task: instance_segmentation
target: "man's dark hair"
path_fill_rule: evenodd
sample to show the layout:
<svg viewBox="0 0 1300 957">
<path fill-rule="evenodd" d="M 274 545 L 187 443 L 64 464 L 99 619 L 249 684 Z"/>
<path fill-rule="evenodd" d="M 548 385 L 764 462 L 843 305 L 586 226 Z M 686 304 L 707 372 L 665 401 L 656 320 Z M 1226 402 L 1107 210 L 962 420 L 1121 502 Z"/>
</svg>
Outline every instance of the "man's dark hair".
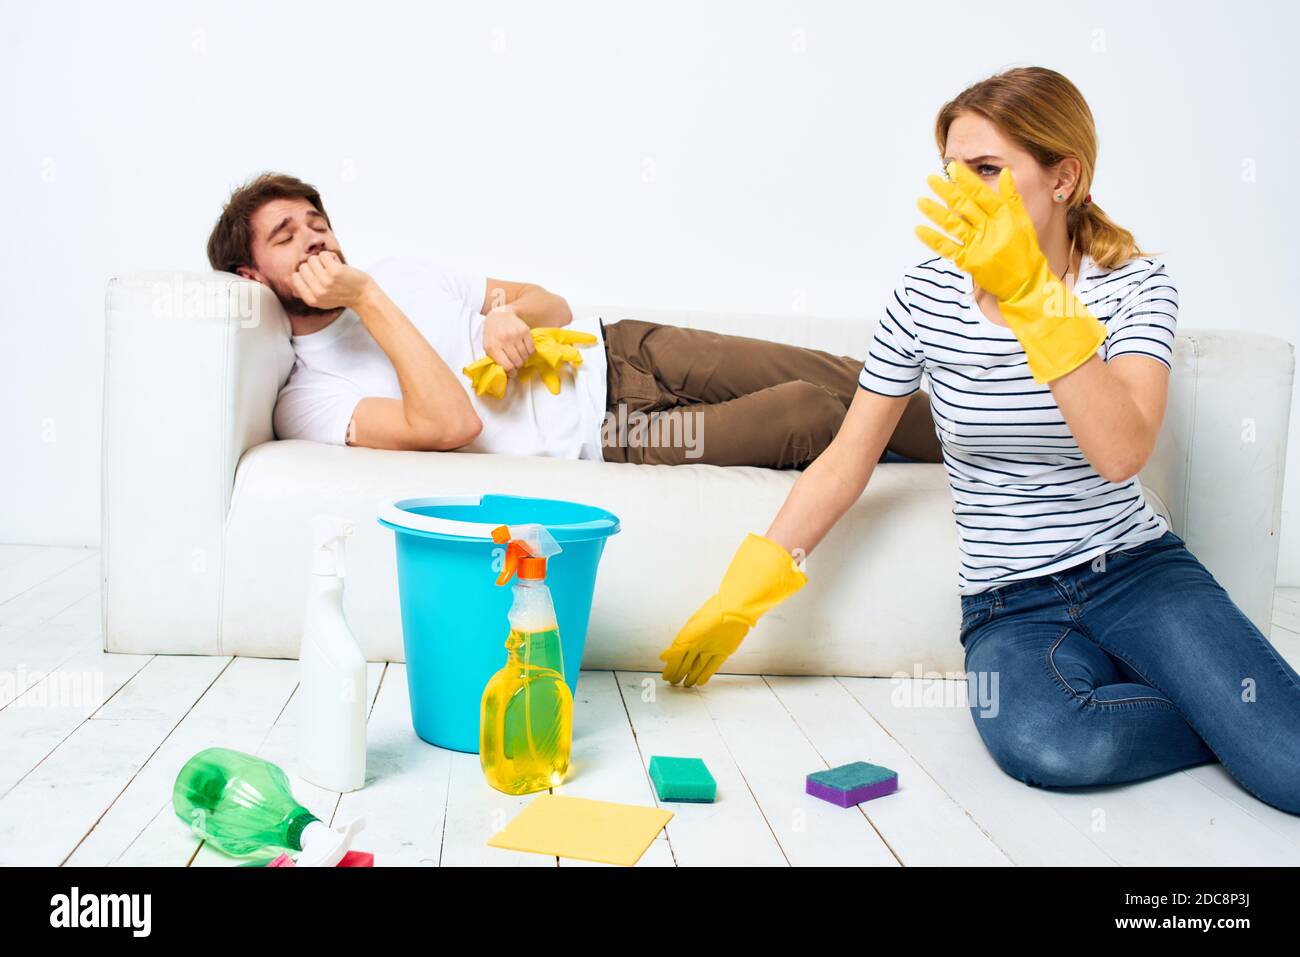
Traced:
<svg viewBox="0 0 1300 957">
<path fill-rule="evenodd" d="M 305 199 L 329 221 L 318 192 L 315 187 L 292 176 L 268 172 L 260 175 L 234 190 L 212 231 L 207 244 L 208 261 L 214 270 L 236 272 L 238 267 L 254 267 L 251 251 L 253 238 L 250 222 L 254 213 L 269 201 L 280 199 Z"/>
</svg>

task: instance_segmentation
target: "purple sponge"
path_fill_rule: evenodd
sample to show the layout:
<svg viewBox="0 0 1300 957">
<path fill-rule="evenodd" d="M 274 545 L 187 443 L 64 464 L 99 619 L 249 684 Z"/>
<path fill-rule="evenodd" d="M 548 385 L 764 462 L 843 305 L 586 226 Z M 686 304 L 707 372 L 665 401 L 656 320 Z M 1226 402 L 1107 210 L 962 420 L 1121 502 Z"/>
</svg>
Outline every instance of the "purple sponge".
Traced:
<svg viewBox="0 0 1300 957">
<path fill-rule="evenodd" d="M 880 766 L 859 761 L 834 768 L 808 774 L 806 781 L 806 793 L 841 807 L 847 808 L 896 791 L 898 786 L 897 775 L 893 770 Z"/>
</svg>

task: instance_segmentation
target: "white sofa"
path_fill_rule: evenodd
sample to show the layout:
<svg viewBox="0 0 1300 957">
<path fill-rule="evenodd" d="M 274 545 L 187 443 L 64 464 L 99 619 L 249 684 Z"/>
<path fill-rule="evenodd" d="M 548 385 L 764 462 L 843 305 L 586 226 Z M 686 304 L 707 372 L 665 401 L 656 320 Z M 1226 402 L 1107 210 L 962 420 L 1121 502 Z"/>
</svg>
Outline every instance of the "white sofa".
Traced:
<svg viewBox="0 0 1300 957">
<path fill-rule="evenodd" d="M 659 670 L 658 653 L 715 585 L 746 531 L 763 532 L 799 473 L 754 468 L 648 466 L 460 453 L 381 451 L 274 439 L 273 402 L 293 363 L 286 318 L 269 289 L 224 273 L 150 273 L 113 279 L 107 289 L 102 480 L 104 648 L 115 652 L 296 657 L 309 568 L 309 519 L 321 510 L 342 514 L 357 522 L 348 557 L 346 612 L 371 661 L 404 658 L 397 593 L 393 533 L 375 522 L 376 503 L 404 496 L 493 492 L 573 499 L 609 509 L 623 522 L 602 558 L 583 665 L 588 668 Z M 735 673 L 887 675 L 903 671 L 960 672 L 957 548 L 949 491 L 941 464 L 879 464 L 864 494 L 808 561 L 809 586 L 767 616 L 726 667 Z M 1141 477 L 1155 504 L 1265 635 L 1270 629 L 1294 348 L 1282 339 L 1224 331 L 1184 330 L 1178 337 L 1167 415 L 1157 449 Z M 628 317 L 750 335 L 861 356 L 873 322 L 578 307 L 609 322 Z"/>
</svg>

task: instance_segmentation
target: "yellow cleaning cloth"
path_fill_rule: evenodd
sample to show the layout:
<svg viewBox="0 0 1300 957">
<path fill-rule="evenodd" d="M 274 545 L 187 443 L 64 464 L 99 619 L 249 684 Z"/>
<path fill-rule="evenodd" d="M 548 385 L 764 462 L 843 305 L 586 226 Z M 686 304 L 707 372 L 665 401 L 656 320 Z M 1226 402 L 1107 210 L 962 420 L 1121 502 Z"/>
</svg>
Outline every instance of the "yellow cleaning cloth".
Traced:
<svg viewBox="0 0 1300 957">
<path fill-rule="evenodd" d="M 627 866 L 635 864 L 673 815 L 672 811 L 572 797 L 544 794 L 537 797 L 501 831 L 488 842 L 489 846 Z"/>
</svg>

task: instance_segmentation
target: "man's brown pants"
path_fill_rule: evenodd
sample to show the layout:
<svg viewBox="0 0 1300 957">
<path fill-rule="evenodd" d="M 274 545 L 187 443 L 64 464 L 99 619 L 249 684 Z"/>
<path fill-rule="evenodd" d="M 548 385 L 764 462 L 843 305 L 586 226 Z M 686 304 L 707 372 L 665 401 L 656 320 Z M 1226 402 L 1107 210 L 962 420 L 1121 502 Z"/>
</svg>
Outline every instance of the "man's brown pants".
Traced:
<svg viewBox="0 0 1300 957">
<path fill-rule="evenodd" d="M 857 391 L 863 360 L 758 339 L 634 320 L 602 324 L 607 350 L 607 413 L 603 438 L 605 461 L 647 464 L 684 464 L 749 465 L 781 469 L 802 468 L 812 462 L 833 440 Z M 926 393 L 919 390 L 911 398 L 887 446 L 887 450 L 925 463 L 943 461 Z"/>
</svg>

